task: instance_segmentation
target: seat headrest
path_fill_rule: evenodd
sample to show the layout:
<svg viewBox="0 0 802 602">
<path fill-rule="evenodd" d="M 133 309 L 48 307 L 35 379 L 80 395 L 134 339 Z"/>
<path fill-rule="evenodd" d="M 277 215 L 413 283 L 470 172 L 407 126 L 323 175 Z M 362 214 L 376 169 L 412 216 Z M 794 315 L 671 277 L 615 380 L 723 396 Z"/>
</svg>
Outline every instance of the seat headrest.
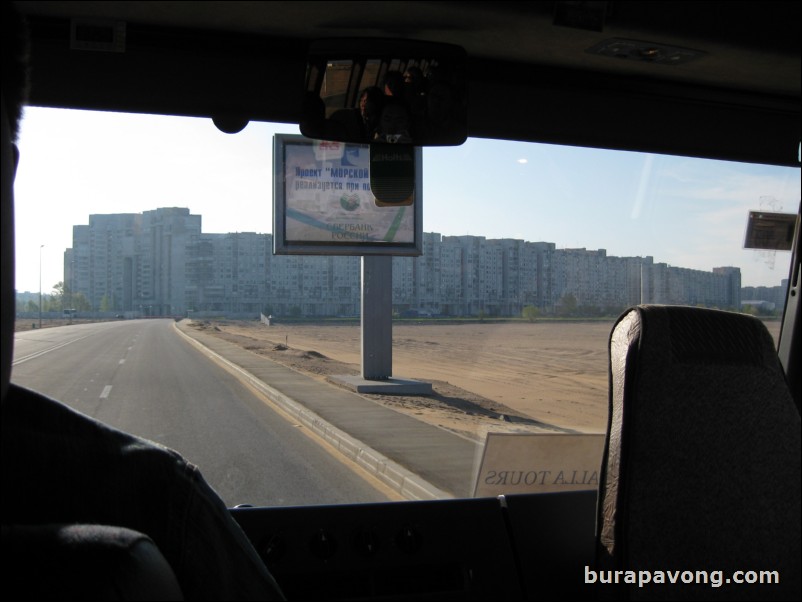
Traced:
<svg viewBox="0 0 802 602">
<path fill-rule="evenodd" d="M 610 414 L 599 496 L 598 538 L 601 565 L 608 568 L 628 570 L 720 570 L 729 575 L 738 570 L 778 570 L 782 579 L 780 586 L 761 589 L 759 595 L 799 593 L 800 523 L 800 420 L 779 363 L 772 338 L 762 321 L 746 315 L 690 307 L 640 306 L 627 311 L 614 326 L 610 339 Z M 716 594 L 709 585 L 666 596 L 708 596 Z M 730 587 L 728 595 L 739 593 Z"/>
</svg>

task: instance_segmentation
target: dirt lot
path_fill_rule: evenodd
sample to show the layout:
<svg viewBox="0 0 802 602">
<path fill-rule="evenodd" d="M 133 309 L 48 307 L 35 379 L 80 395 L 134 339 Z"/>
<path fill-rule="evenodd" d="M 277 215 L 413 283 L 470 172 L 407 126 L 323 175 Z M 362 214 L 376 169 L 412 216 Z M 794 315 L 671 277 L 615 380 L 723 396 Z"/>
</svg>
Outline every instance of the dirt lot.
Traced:
<svg viewBox="0 0 802 602">
<path fill-rule="evenodd" d="M 368 395 L 373 399 L 426 421 L 474 438 L 483 438 L 487 430 L 513 432 L 548 430 L 590 432 L 603 432 L 606 426 L 607 400 L 607 339 L 612 323 L 545 323 L 395 324 L 393 328 L 393 376 L 431 381 L 436 394 L 431 397 Z M 321 379 L 338 374 L 360 374 L 360 327 L 355 324 L 342 325 L 276 324 L 269 327 L 257 322 L 197 321 L 192 326 L 237 343 L 254 352 Z"/>
</svg>

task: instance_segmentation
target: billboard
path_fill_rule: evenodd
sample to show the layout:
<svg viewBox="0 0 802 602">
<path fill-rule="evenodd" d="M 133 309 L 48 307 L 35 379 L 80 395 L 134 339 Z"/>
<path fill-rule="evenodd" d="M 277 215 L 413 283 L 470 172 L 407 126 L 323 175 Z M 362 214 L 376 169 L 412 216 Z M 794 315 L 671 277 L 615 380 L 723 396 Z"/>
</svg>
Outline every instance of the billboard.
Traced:
<svg viewBox="0 0 802 602">
<path fill-rule="evenodd" d="M 400 153 L 404 148 L 413 150 L 415 163 L 415 188 L 412 196 L 397 203 L 377 202 L 370 185 L 370 145 L 312 140 L 298 135 L 276 134 L 274 138 L 274 217 L 273 234 L 275 254 L 337 255 L 386 255 L 419 256 L 422 247 L 421 175 L 422 157 L 420 148 L 398 147 Z"/>
</svg>

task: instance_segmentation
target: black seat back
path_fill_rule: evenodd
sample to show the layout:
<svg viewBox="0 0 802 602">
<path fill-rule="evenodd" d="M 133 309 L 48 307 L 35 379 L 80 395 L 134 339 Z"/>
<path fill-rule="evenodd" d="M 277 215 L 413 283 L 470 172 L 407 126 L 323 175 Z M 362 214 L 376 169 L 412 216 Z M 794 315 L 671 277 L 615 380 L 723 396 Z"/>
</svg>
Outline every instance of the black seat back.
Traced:
<svg viewBox="0 0 802 602">
<path fill-rule="evenodd" d="M 14 599 L 111 600 L 183 600 L 182 592 L 173 571 L 151 539 L 143 534 L 126 528 L 95 525 L 70 524 L 66 525 L 2 525 L 3 592 Z"/>
<path fill-rule="evenodd" d="M 610 417 L 600 485 L 597 527 L 600 578 L 616 578 L 605 570 L 662 571 L 666 584 L 626 584 L 625 573 L 618 576 L 619 585 L 603 585 L 600 594 L 635 599 L 751 599 L 800 599 L 800 418 L 787 387 L 770 334 L 759 320 L 740 314 L 688 307 L 640 306 L 625 313 L 616 323 L 610 338 Z M 777 571 L 779 585 L 738 585 L 734 580 L 762 578 L 747 571 Z"/>
</svg>

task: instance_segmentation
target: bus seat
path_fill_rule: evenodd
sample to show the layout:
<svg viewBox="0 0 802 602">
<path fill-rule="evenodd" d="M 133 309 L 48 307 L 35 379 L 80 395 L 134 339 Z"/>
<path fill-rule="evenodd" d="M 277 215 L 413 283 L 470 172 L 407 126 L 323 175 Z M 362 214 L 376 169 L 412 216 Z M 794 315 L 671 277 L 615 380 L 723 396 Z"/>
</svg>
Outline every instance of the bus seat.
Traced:
<svg viewBox="0 0 802 602">
<path fill-rule="evenodd" d="M 3 568 L 2 591 L 16 599 L 113 600 L 183 600 L 183 595 L 173 571 L 151 539 L 143 534 L 126 528 L 95 525 L 70 524 L 66 525 L 2 525 L 2 556 Z"/>
<path fill-rule="evenodd" d="M 771 336 L 762 321 L 746 315 L 692 307 L 638 306 L 623 313 L 612 330 L 609 343 L 610 413 L 600 484 L 597 524 L 599 597 L 634 599 L 800 599 L 800 417 L 786 383 Z M 734 582 L 774 578 L 759 571 L 777 571 L 779 585 L 747 585 Z"/>
</svg>

